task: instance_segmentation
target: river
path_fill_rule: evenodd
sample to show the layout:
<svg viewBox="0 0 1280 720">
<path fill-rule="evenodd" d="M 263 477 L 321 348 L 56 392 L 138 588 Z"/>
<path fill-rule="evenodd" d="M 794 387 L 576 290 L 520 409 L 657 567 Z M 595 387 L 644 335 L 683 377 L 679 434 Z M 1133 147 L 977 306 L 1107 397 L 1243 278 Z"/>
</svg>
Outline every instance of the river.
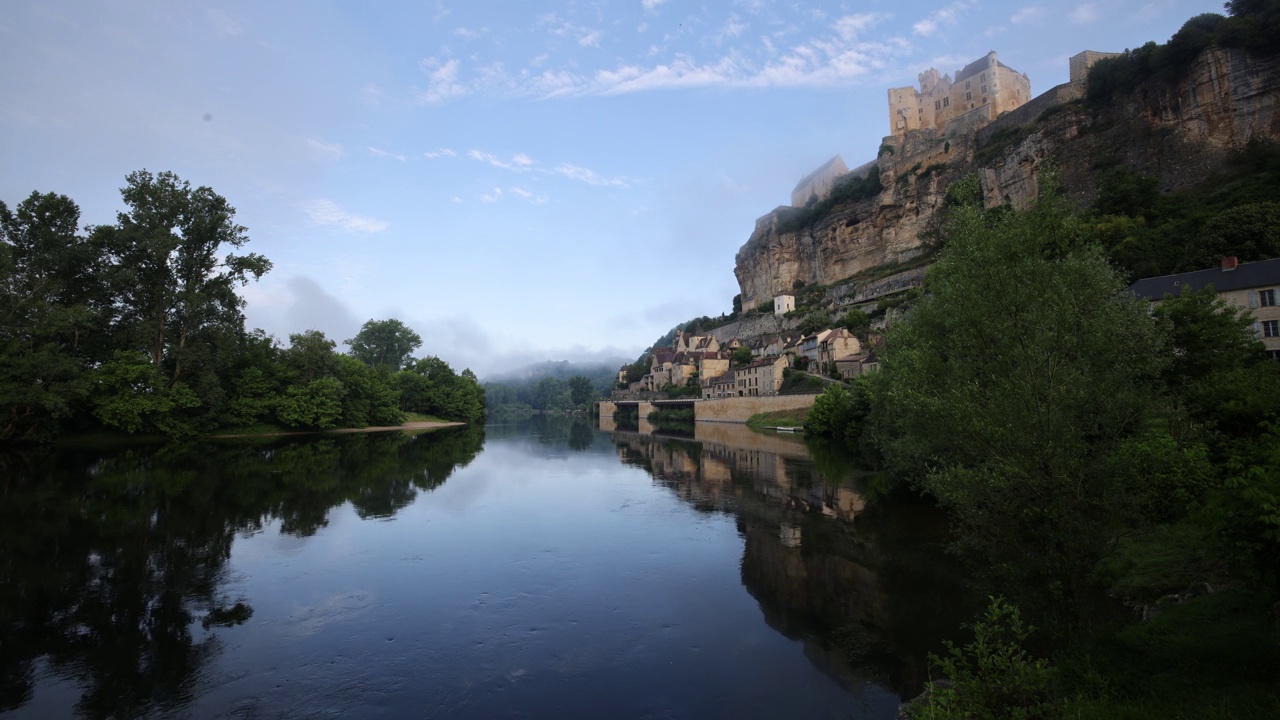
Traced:
<svg viewBox="0 0 1280 720">
<path fill-rule="evenodd" d="M 569 718 L 892 718 L 901 698 L 917 693 L 926 679 L 927 657 L 973 613 L 958 571 L 941 550 L 945 529 L 936 508 L 879 492 L 875 475 L 852 472 L 847 458 L 809 449 L 799 438 L 705 423 L 677 438 L 559 418 L 430 432 L 206 442 L 183 446 L 67 447 L 0 458 L 0 716 L 7 718 Z"/>
</svg>

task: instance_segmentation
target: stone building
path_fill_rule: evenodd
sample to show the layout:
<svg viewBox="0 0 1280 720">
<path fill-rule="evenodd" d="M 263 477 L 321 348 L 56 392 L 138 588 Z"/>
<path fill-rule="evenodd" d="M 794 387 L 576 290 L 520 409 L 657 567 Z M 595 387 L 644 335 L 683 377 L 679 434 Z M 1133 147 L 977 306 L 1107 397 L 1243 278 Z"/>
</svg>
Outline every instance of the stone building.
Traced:
<svg viewBox="0 0 1280 720">
<path fill-rule="evenodd" d="M 888 89 L 890 135 L 901 136 L 912 130 L 931 129 L 943 134 L 948 125 L 963 117 L 963 127 L 978 127 L 1027 102 L 1032 98 L 1029 78 L 1000 62 L 994 50 L 957 71 L 954 80 L 932 68 L 918 75 L 919 89 L 910 86 Z"/>
<path fill-rule="evenodd" d="M 850 172 L 841 157 L 837 155 L 798 182 L 792 193 L 792 207 L 803 207 L 823 199 L 829 194 L 837 179 Z"/>
<path fill-rule="evenodd" d="M 795 309 L 795 296 L 788 294 L 781 294 L 774 297 L 774 315 L 781 316 Z"/>
</svg>

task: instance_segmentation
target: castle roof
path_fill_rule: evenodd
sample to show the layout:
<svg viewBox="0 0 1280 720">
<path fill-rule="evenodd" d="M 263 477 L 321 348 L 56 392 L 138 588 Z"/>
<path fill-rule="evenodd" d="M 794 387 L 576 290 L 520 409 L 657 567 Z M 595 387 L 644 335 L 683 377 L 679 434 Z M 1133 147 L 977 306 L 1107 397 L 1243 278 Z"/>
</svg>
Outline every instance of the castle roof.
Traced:
<svg viewBox="0 0 1280 720">
<path fill-rule="evenodd" d="M 794 189 L 793 193 L 799 191 L 830 168 L 837 164 L 846 171 L 848 170 L 839 154 L 837 155 L 812 172 L 801 179 Z"/>
<path fill-rule="evenodd" d="M 970 63 L 958 72 L 953 83 L 958 83 L 963 80 L 978 74 L 983 71 L 989 66 L 988 59 L 994 52 L 994 50 L 981 58 Z M 1013 69 L 1001 62 L 997 61 L 996 65 L 1012 71 Z"/>
</svg>

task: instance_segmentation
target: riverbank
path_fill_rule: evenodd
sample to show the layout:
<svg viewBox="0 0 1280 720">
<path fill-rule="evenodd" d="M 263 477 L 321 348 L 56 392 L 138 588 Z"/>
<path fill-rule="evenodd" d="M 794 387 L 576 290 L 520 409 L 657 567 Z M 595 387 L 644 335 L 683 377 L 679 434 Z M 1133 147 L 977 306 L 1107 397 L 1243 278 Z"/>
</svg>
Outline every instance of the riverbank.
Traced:
<svg viewBox="0 0 1280 720">
<path fill-rule="evenodd" d="M 207 437 L 220 439 L 233 438 L 266 437 L 301 436 L 323 434 L 346 434 L 397 431 L 416 431 L 433 430 L 448 427 L 464 426 L 468 423 L 448 421 L 411 421 L 395 426 L 372 426 L 357 428 L 343 428 L 309 431 L 287 431 L 241 432 L 222 434 L 214 434 Z"/>
</svg>

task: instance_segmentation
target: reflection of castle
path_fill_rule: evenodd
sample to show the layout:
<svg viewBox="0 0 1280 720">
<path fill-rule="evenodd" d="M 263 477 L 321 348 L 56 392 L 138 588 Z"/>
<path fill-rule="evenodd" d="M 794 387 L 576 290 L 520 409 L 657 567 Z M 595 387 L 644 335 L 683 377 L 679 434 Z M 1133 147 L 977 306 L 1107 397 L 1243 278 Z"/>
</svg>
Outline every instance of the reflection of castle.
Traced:
<svg viewBox="0 0 1280 720">
<path fill-rule="evenodd" d="M 932 129 L 942 133 L 951 122 L 961 118 L 964 126 L 975 127 L 984 125 L 1004 112 L 1017 108 L 1032 98 L 1029 77 L 999 62 L 995 50 L 958 70 L 954 80 L 948 75 L 941 75 L 934 67 L 918 75 L 920 89 L 907 86 L 888 90 L 891 135 L 901 136 L 912 130 Z"/>
</svg>

